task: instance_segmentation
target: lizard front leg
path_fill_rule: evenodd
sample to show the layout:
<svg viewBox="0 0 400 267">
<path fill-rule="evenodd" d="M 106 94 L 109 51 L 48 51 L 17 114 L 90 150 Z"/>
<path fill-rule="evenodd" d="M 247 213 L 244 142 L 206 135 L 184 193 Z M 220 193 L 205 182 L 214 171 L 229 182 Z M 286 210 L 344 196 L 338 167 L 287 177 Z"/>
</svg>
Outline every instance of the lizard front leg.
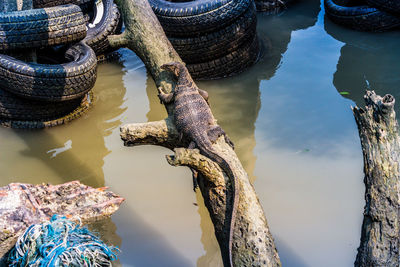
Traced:
<svg viewBox="0 0 400 267">
<path fill-rule="evenodd" d="M 204 99 L 207 103 L 208 105 L 209 103 L 208 101 L 209 97 L 208 92 L 204 90 L 198 88 L 198 91 L 199 93 Z"/>
<path fill-rule="evenodd" d="M 159 93 L 158 95 L 160 99 L 160 102 L 165 104 L 169 104 L 173 101 L 174 97 L 174 94 L 172 93 L 164 93 L 161 87 L 158 87 L 158 93 Z"/>
</svg>

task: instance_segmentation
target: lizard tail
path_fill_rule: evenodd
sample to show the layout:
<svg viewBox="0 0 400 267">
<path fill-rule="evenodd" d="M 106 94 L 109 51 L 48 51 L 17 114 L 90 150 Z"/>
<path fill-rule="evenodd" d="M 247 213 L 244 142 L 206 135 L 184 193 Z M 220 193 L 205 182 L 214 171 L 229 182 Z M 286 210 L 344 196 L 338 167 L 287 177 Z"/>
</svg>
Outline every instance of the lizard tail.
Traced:
<svg viewBox="0 0 400 267">
<path fill-rule="evenodd" d="M 211 143 L 206 142 L 203 144 L 197 144 L 202 154 L 213 160 L 219 164 L 219 165 L 226 174 L 231 181 L 234 192 L 233 191 L 232 210 L 230 223 L 229 240 L 229 255 L 230 267 L 233 267 L 232 247 L 235 222 L 237 210 L 239 193 L 238 184 L 234 175 L 231 167 L 227 161 L 221 156 L 213 150 Z"/>
</svg>

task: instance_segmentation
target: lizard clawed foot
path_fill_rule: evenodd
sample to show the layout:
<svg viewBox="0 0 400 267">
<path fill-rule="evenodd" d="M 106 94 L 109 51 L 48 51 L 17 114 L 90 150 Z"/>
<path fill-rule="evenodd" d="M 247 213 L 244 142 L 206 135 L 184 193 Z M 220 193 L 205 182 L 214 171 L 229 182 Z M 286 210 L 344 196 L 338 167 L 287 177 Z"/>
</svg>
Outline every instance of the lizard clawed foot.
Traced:
<svg viewBox="0 0 400 267">
<path fill-rule="evenodd" d="M 226 143 L 234 150 L 235 148 L 234 144 L 226 134 L 225 133 L 224 138 Z"/>
<path fill-rule="evenodd" d="M 160 99 L 160 104 L 164 104 L 163 103 L 161 96 L 163 93 L 164 95 L 163 89 L 162 91 L 162 87 L 158 87 L 157 89 L 158 93 L 159 101 Z"/>
<path fill-rule="evenodd" d="M 195 170 L 191 169 L 192 173 L 193 185 L 193 191 L 196 192 L 196 190 L 198 187 L 198 172 Z"/>
</svg>

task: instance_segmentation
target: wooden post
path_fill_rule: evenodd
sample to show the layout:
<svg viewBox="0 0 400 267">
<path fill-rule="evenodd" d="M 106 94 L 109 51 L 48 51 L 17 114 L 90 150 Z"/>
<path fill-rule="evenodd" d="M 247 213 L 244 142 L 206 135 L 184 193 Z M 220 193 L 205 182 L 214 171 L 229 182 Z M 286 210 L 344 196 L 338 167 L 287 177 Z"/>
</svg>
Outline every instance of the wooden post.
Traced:
<svg viewBox="0 0 400 267">
<path fill-rule="evenodd" d="M 365 198 L 366 202 L 364 210 L 364 217 L 361 234 L 361 239 L 355 264 L 356 267 L 367 267 L 374 266 L 399 267 L 399 237 L 400 231 L 399 218 L 400 174 L 400 145 L 399 128 L 394 109 L 395 100 L 393 96 L 387 95 L 380 97 L 373 92 L 367 91 L 365 97 L 366 107 L 362 108 L 356 107 L 352 109 L 358 126 L 361 142 L 364 160 L 364 171 L 365 175 L 364 182 L 366 186 Z"/>
</svg>

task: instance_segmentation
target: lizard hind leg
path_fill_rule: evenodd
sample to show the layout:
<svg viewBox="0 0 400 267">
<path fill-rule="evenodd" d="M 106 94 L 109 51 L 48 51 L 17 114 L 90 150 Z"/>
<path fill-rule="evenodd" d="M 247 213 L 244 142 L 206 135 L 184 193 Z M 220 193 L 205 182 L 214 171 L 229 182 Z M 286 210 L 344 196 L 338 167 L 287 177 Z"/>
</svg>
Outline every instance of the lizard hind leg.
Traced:
<svg viewBox="0 0 400 267">
<path fill-rule="evenodd" d="M 198 172 L 192 168 L 190 168 L 190 169 L 192 173 L 193 187 L 193 191 L 196 192 L 196 190 L 198 187 Z M 188 149 L 194 149 L 196 147 L 196 143 L 192 141 L 191 143 L 190 141 L 190 145 L 189 143 Z"/>
<path fill-rule="evenodd" d="M 226 143 L 229 144 L 234 150 L 234 145 L 233 143 L 222 128 L 218 125 L 211 126 L 211 127 L 207 132 L 209 140 L 213 143 L 215 143 L 218 138 L 223 135 Z"/>
</svg>

